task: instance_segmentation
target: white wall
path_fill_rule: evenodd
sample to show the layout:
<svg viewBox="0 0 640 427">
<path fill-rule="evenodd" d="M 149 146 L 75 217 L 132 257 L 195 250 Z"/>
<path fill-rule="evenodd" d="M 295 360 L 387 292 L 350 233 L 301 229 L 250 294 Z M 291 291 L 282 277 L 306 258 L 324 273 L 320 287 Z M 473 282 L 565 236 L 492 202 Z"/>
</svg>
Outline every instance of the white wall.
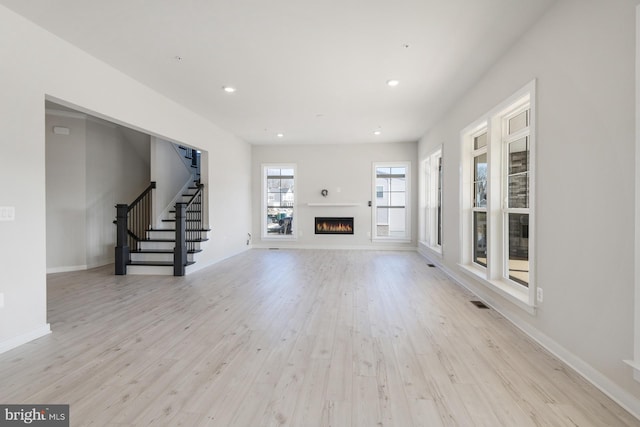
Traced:
<svg viewBox="0 0 640 427">
<path fill-rule="evenodd" d="M 87 122 L 87 147 L 86 160 L 87 164 L 86 189 L 86 219 L 87 235 L 86 250 L 87 264 L 89 268 L 113 262 L 115 257 L 116 231 L 113 221 L 116 215 L 115 205 L 119 203 L 130 203 L 150 184 L 149 155 L 149 137 L 140 141 L 127 139 L 119 128 L 109 123 L 89 118 Z"/>
<path fill-rule="evenodd" d="M 211 240 L 202 256 L 200 267 L 245 250 L 246 233 L 251 229 L 250 166 L 251 150 L 247 144 L 208 121 L 38 27 L 0 5 L 0 52 L 4 58 L 12 58 L 0 63 L 0 118 L 2 125 L 0 140 L 0 206 L 15 206 L 16 221 L 0 223 L 0 292 L 5 296 L 5 307 L 0 309 L 0 352 L 47 332 L 46 293 L 45 132 L 45 96 L 53 101 L 150 134 L 204 149 L 216 153 L 217 158 L 209 157 L 207 175 L 228 184 L 211 189 L 209 209 L 213 218 Z M 27 157 L 29 162 L 15 161 Z"/>
<path fill-rule="evenodd" d="M 447 270 L 561 357 L 570 363 L 633 412 L 640 415 L 640 386 L 632 377 L 632 370 L 622 359 L 633 359 L 634 241 L 634 126 L 635 0 L 562 0 L 550 9 L 540 22 L 528 31 L 419 143 L 419 159 L 423 159 L 440 145 L 444 143 L 444 256 L 439 261 Z M 459 245 L 460 173 L 460 131 L 534 78 L 537 82 L 536 259 L 537 284 L 544 289 L 544 298 L 535 315 L 527 314 L 484 286 L 461 274 L 457 264 L 461 258 Z"/>
<path fill-rule="evenodd" d="M 45 137 L 46 141 L 47 241 L 47 272 L 74 271 L 103 265 L 114 262 L 115 230 L 113 223 L 115 216 L 115 203 L 129 203 L 149 185 L 149 137 L 130 131 L 126 133 L 136 137 L 128 139 L 118 126 L 81 114 L 47 109 Z M 53 126 L 62 126 L 69 129 L 69 135 L 57 135 L 53 133 Z"/>
<path fill-rule="evenodd" d="M 78 118 L 46 115 L 46 213 L 47 271 L 75 270 L 86 268 L 86 129 L 86 119 Z M 69 129 L 69 135 L 53 134 L 54 125 Z"/>
<path fill-rule="evenodd" d="M 367 204 L 372 198 L 373 162 L 394 162 L 407 161 L 411 162 L 411 183 L 412 201 L 417 202 L 417 144 L 413 142 L 389 144 L 294 145 L 269 145 L 253 147 L 253 205 L 256 213 L 253 219 L 253 243 L 257 247 L 370 248 L 415 248 L 417 240 L 417 203 L 411 203 L 411 243 L 373 243 L 367 233 L 371 232 L 371 209 Z M 262 203 L 262 166 L 266 163 L 295 163 L 297 167 L 297 175 L 295 184 L 296 196 L 294 220 L 297 231 L 296 241 L 266 240 L 261 239 L 261 222 L 263 218 L 259 213 Z M 354 217 L 354 235 L 314 235 L 314 220 L 315 216 L 333 216 Z M 307 203 L 359 203 L 354 207 L 309 207 Z M 325 199 L 321 194 L 321 189 L 327 189 L 329 193 Z"/>
<path fill-rule="evenodd" d="M 164 215 L 165 211 L 172 210 L 175 205 L 175 199 L 177 194 L 188 184 L 193 184 L 192 179 L 193 176 L 191 170 L 186 168 L 185 164 L 171 142 L 156 138 L 152 138 L 151 150 L 153 159 L 151 166 L 151 180 L 156 182 L 156 188 L 153 201 L 156 215 L 154 228 L 163 228 L 161 219 L 168 217 Z"/>
</svg>

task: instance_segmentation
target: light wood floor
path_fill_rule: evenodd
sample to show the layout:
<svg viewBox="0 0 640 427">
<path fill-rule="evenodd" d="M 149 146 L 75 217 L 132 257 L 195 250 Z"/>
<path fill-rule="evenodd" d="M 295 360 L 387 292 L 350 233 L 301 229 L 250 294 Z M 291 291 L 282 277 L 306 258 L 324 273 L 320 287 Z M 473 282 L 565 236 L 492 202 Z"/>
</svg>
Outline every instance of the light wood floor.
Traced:
<svg viewBox="0 0 640 427">
<path fill-rule="evenodd" d="M 111 266 L 85 272 L 55 274 L 48 277 L 49 319 L 53 334 L 0 355 L 0 403 L 70 403 L 72 426 L 357 426 L 640 426 L 640 422 L 530 340 L 494 311 L 478 309 L 468 302 L 473 298 L 416 254 L 402 252 L 253 250 L 184 278 L 165 277 L 113 276 Z"/>
</svg>

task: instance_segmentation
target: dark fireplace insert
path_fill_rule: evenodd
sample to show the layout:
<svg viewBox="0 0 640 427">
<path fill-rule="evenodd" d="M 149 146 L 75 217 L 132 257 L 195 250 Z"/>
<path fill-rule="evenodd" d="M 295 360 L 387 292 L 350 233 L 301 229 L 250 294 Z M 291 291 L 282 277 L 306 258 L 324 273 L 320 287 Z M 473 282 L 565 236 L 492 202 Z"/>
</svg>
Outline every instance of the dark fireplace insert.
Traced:
<svg viewBox="0 0 640 427">
<path fill-rule="evenodd" d="M 354 217 L 315 217 L 315 234 L 354 234 Z"/>
</svg>

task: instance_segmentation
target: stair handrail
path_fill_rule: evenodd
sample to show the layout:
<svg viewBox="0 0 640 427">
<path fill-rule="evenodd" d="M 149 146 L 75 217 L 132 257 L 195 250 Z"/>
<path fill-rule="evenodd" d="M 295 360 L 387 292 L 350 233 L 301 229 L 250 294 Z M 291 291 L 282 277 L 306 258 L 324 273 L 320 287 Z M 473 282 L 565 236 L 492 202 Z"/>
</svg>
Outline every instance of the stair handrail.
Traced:
<svg viewBox="0 0 640 427">
<path fill-rule="evenodd" d="M 130 247 L 135 247 L 136 251 L 138 248 L 138 242 L 145 239 L 146 231 L 151 228 L 152 218 L 152 190 L 156 188 L 156 182 L 152 181 L 148 187 L 128 206 L 128 225 L 127 232 L 130 238 Z"/>
<path fill-rule="evenodd" d="M 175 239 L 176 245 L 174 249 L 174 276 L 185 276 L 187 261 L 187 254 L 191 251 L 195 251 L 197 243 L 201 242 L 201 234 L 203 230 L 202 221 L 202 199 L 204 184 L 198 182 L 196 185 L 197 189 L 188 202 L 176 203 L 175 207 L 176 217 L 176 232 Z M 195 209 L 195 205 L 200 205 L 199 209 Z M 189 228 L 187 228 L 187 220 L 189 223 Z"/>
<path fill-rule="evenodd" d="M 147 229 L 151 227 L 152 213 L 152 190 L 156 188 L 156 181 L 151 181 L 148 187 L 130 204 L 117 204 L 116 207 L 117 212 L 116 219 L 117 232 L 115 254 L 115 275 L 126 275 L 126 267 L 130 259 L 130 251 L 139 249 L 137 244 L 145 238 L 139 236 L 145 236 Z"/>
<path fill-rule="evenodd" d="M 187 204 L 187 208 L 193 204 L 196 199 L 200 196 L 202 191 L 204 187 L 204 184 L 200 183 L 196 184 L 197 189 L 190 199 L 186 204 Z"/>
<path fill-rule="evenodd" d="M 156 188 L 156 183 L 155 181 L 151 181 L 149 186 L 129 205 L 129 210 L 130 210 L 140 203 L 144 197 L 154 189 Z"/>
</svg>

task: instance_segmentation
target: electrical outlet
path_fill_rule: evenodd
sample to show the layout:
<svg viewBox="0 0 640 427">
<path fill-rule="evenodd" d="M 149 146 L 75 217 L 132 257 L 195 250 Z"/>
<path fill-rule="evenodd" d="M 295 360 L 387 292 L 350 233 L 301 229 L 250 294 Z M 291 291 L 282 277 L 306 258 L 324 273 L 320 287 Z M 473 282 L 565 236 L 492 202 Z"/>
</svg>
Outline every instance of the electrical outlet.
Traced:
<svg viewBox="0 0 640 427">
<path fill-rule="evenodd" d="M 4 294 L 2 293 L 0 293 L 0 308 L 4 308 Z"/>
<path fill-rule="evenodd" d="M 537 295 L 537 301 L 540 303 L 544 302 L 543 301 L 543 289 L 539 287 L 536 289 Z"/>
</svg>

